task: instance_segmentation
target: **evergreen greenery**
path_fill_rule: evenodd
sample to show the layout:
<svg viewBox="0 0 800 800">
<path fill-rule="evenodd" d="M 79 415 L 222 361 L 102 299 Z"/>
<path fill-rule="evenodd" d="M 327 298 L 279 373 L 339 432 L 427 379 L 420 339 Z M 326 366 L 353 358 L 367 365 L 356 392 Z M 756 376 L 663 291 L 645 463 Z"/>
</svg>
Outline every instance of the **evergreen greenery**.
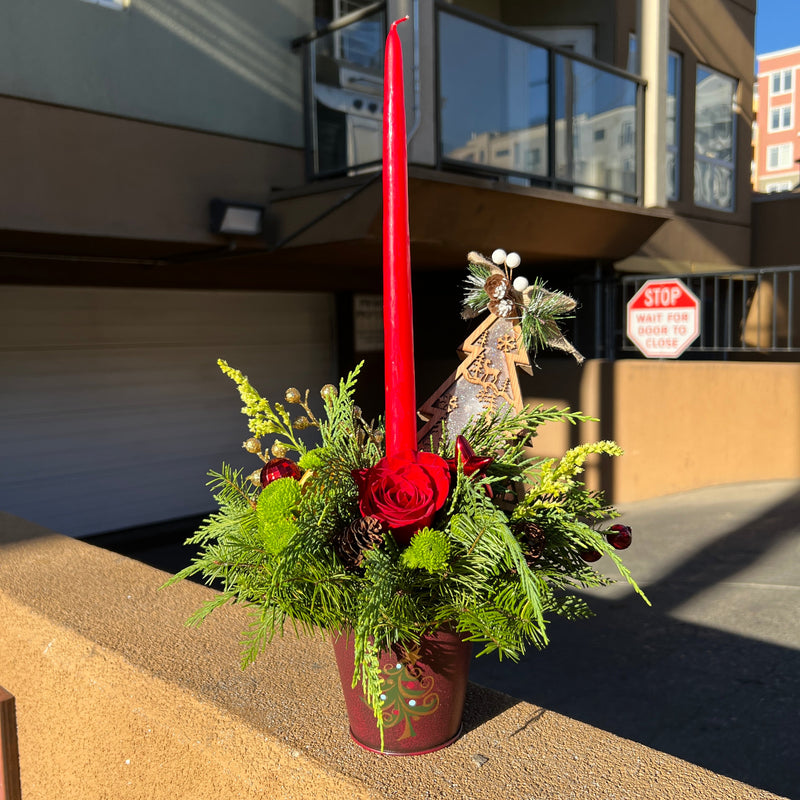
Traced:
<svg viewBox="0 0 800 800">
<path fill-rule="evenodd" d="M 196 560 L 167 583 L 198 575 L 222 588 L 220 594 L 193 614 L 188 624 L 200 624 L 210 612 L 228 602 L 246 605 L 253 613 L 243 641 L 243 666 L 253 661 L 272 637 L 288 629 L 307 634 L 353 630 L 355 639 L 354 687 L 359 681 L 382 727 L 378 654 L 397 644 L 411 651 L 425 633 L 448 626 L 482 647 L 479 651 L 517 660 L 528 645 L 543 647 L 548 643 L 547 624 L 554 615 L 575 619 L 591 614 L 577 590 L 610 582 L 580 557 L 589 548 L 608 556 L 637 593 L 642 594 L 598 525 L 617 515 L 600 494 L 588 491 L 578 478 L 591 454 L 620 455 L 620 449 L 610 441 L 576 447 L 557 460 L 531 457 L 527 448 L 541 424 L 559 421 L 574 425 L 589 419 L 578 413 L 551 408 L 502 409 L 475 417 L 463 433 L 476 454 L 494 459 L 484 471 L 467 476 L 459 463 L 447 503 L 429 527 L 421 530 L 403 550 L 385 530 L 382 545 L 367 550 L 359 566 L 345 563 L 337 556 L 336 542 L 360 515 L 353 471 L 373 466 L 383 455 L 381 426 L 366 423 L 353 400 L 359 366 L 334 389 L 325 386 L 319 420 L 295 388 L 287 391 L 287 401 L 300 404 L 306 412 L 299 427 L 284 407 L 264 400 L 242 374 L 220 361 L 221 369 L 237 383 L 254 436 L 276 435 L 275 448 L 297 452 L 303 478 L 281 477 L 262 488 L 228 465 L 211 474 L 210 487 L 219 507 L 187 542 L 201 547 Z M 320 446 L 308 448 L 296 430 L 311 426 L 319 431 Z M 454 444 L 443 436 L 439 455 L 454 458 Z M 544 546 L 532 548 L 528 532 L 539 531 Z"/>
</svg>

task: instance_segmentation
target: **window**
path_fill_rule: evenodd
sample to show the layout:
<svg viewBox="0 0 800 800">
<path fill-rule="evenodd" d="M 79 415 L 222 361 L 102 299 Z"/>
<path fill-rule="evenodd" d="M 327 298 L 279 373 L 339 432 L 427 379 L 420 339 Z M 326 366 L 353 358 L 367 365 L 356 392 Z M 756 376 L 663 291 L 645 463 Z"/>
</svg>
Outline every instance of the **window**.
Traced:
<svg viewBox="0 0 800 800">
<path fill-rule="evenodd" d="M 603 141 L 605 138 L 605 128 L 602 128 L 594 130 L 593 135 L 593 141 Z"/>
<path fill-rule="evenodd" d="M 627 71 L 635 74 L 640 74 L 640 69 L 637 38 L 636 33 L 629 33 L 628 40 L 628 50 L 626 68 Z"/>
<path fill-rule="evenodd" d="M 621 124 L 620 133 L 618 139 L 619 146 L 622 147 L 628 145 L 633 145 L 635 142 L 635 131 L 633 123 L 628 121 L 626 121 Z"/>
<path fill-rule="evenodd" d="M 774 131 L 788 129 L 792 127 L 792 109 L 791 105 L 787 105 L 771 109 L 770 114 L 769 131 Z"/>
<path fill-rule="evenodd" d="M 767 147 L 767 169 L 771 171 L 780 170 L 791 169 L 793 162 L 793 153 L 792 142 Z"/>
<path fill-rule="evenodd" d="M 542 162 L 542 152 L 540 147 L 527 150 L 526 155 L 526 168 L 530 171 L 532 171 L 540 166 Z"/>
<path fill-rule="evenodd" d="M 667 89 L 666 106 L 666 196 L 668 200 L 677 200 L 679 195 L 679 151 L 680 131 L 679 127 L 680 97 L 681 57 L 678 53 L 670 51 L 668 55 Z"/>
<path fill-rule="evenodd" d="M 788 181 L 776 181 L 764 184 L 764 193 L 774 193 L 788 191 L 792 190 L 794 183 L 789 179 Z"/>
<path fill-rule="evenodd" d="M 669 50 L 668 57 L 666 101 L 666 199 L 671 200 L 677 200 L 679 196 L 679 143 L 680 135 L 679 122 L 681 97 L 680 92 L 681 70 L 682 58 L 680 54 Z M 639 73 L 639 58 L 636 34 L 630 33 L 628 41 L 628 50 L 627 71 Z M 620 147 L 624 142 L 620 138 Z"/>
<path fill-rule="evenodd" d="M 695 105 L 694 170 L 694 201 L 696 205 L 724 211 L 734 211 L 735 159 L 735 120 L 733 104 L 738 83 L 733 79 L 707 67 L 698 65 L 696 75 Z"/>
<path fill-rule="evenodd" d="M 774 72 L 772 75 L 770 84 L 771 94 L 775 94 L 792 91 L 792 79 L 793 77 L 791 68 L 790 69 Z"/>
<path fill-rule="evenodd" d="M 364 87 L 364 74 L 354 75 L 348 71 L 359 67 L 367 69 L 378 69 L 383 63 L 384 20 L 379 13 L 367 17 L 360 22 L 345 27 L 335 33 L 327 46 L 333 51 L 326 54 L 331 55 L 339 62 L 339 69 L 345 69 L 354 89 Z M 370 0 L 316 0 L 313 4 L 316 30 L 321 29 L 345 16 L 368 6 Z M 332 78 L 323 78 L 320 82 L 324 85 L 330 85 Z M 198 4 L 190 2 L 190 7 Z M 342 61 L 351 62 L 345 65 Z"/>
</svg>

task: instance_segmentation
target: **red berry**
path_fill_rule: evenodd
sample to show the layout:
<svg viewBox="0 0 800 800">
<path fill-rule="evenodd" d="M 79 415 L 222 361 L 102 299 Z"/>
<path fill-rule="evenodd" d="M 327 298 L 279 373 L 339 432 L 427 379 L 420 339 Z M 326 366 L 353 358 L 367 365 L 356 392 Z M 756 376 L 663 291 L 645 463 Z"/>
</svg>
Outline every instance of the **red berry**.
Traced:
<svg viewBox="0 0 800 800">
<path fill-rule="evenodd" d="M 271 482 L 280 478 L 290 477 L 298 480 L 302 477 L 302 472 L 297 464 L 289 459 L 283 458 L 273 458 L 265 464 L 261 471 L 260 476 L 261 487 L 265 487 Z"/>
<path fill-rule="evenodd" d="M 594 562 L 600 559 L 602 555 L 600 552 L 594 549 L 588 549 L 580 552 L 579 554 L 582 559 L 587 562 Z"/>
<path fill-rule="evenodd" d="M 620 524 L 614 524 L 609 530 L 610 532 L 606 533 L 606 537 L 609 543 L 616 549 L 620 550 L 625 549 L 630 546 L 632 539 L 632 533 L 630 527 Z"/>
</svg>

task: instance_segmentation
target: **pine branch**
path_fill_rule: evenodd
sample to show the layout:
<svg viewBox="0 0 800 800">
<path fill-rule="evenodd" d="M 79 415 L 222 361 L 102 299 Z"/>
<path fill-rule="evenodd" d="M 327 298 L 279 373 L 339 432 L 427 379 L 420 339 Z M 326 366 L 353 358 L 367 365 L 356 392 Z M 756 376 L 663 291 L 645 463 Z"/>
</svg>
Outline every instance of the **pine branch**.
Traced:
<svg viewBox="0 0 800 800">
<path fill-rule="evenodd" d="M 227 506 L 245 510 L 245 504 L 251 508 L 256 509 L 255 497 L 257 493 L 256 487 L 248 480 L 244 479 L 241 470 L 233 470 L 229 465 L 223 465 L 221 473 L 210 471 L 209 476 L 213 479 L 207 484 L 221 508 Z"/>
</svg>

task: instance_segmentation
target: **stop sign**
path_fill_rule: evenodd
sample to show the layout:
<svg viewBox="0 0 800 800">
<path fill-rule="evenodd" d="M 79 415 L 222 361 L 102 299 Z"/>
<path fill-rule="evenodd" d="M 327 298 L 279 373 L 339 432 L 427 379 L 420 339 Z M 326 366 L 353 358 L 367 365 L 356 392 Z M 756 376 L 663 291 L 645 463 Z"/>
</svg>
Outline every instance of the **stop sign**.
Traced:
<svg viewBox="0 0 800 800">
<path fill-rule="evenodd" d="M 699 336 L 699 300 L 680 279 L 658 279 L 646 281 L 627 304 L 627 336 L 646 357 L 653 358 L 677 358 Z"/>
</svg>

